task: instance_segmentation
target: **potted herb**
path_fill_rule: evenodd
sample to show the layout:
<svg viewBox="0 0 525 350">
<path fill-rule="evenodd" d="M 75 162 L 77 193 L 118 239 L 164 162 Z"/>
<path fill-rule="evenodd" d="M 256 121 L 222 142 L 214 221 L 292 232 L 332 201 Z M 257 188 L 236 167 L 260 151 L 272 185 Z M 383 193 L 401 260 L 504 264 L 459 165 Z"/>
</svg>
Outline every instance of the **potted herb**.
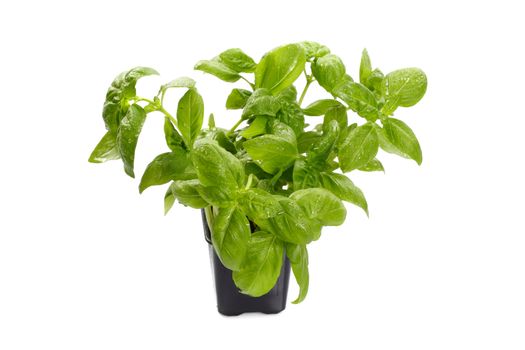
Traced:
<svg viewBox="0 0 525 350">
<path fill-rule="evenodd" d="M 324 46 L 313 42 L 304 42 L 279 47 L 265 54 L 258 63 L 239 49 L 226 50 L 213 59 L 197 62 L 195 69 L 211 74 L 226 82 L 242 82 L 243 88 L 233 88 L 226 100 L 226 109 L 239 109 L 239 118 L 229 130 L 216 126 L 213 115 L 209 116 L 207 128 L 203 128 L 204 104 L 192 78 L 182 77 L 161 86 L 157 95 L 151 99 L 137 96 L 135 86 L 138 78 L 158 74 L 153 68 L 138 67 L 117 76 L 108 90 L 102 116 L 107 130 L 88 160 L 95 163 L 122 158 L 126 174 L 134 178 L 134 156 L 138 138 L 147 116 L 155 112 L 165 115 L 164 132 L 169 151 L 158 155 L 147 167 L 138 186 L 141 193 L 150 186 L 169 184 L 164 200 L 166 213 L 176 201 L 183 205 L 202 210 L 205 233 L 210 246 L 215 278 L 219 312 L 229 315 L 252 311 L 275 313 L 285 308 L 290 266 L 301 291 L 293 303 L 304 301 L 309 285 L 307 244 L 320 239 L 322 227 L 342 225 L 346 216 L 345 201 L 361 207 L 368 215 L 367 202 L 361 190 L 344 174 L 354 171 L 380 171 L 384 168 L 376 156 L 379 149 L 421 162 L 422 156 L 420 146 L 412 130 L 402 121 L 392 117 L 397 108 L 414 106 L 425 94 L 427 83 L 426 75 L 418 68 L 400 69 L 385 75 L 378 69 L 373 69 L 367 51 L 363 51 L 359 71 L 359 83 L 349 76 L 341 59 Z M 173 114 L 164 108 L 166 90 L 179 87 L 186 90 Z M 317 82 L 330 96 L 303 107 L 303 100 L 310 86 Z M 305 83 L 299 96 L 294 83 L 304 73 Z M 349 122 L 349 110 L 356 121 Z"/>
</svg>

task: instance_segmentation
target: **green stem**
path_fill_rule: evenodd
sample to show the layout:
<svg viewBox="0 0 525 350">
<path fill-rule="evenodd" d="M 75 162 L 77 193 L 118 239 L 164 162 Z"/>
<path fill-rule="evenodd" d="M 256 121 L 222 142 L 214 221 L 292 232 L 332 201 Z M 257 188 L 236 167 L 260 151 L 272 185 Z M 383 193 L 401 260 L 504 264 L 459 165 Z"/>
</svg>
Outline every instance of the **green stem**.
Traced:
<svg viewBox="0 0 525 350">
<path fill-rule="evenodd" d="M 178 124 L 176 119 L 163 107 L 162 102 L 159 104 L 160 103 L 154 101 L 147 98 L 137 96 L 133 99 L 137 102 L 141 101 L 149 103 L 153 105 L 156 105 L 157 110 L 161 112 L 167 117 L 171 120 L 170 121 L 174 124 L 174 126 L 178 128 Z"/>
<path fill-rule="evenodd" d="M 251 187 L 253 179 L 253 174 L 250 174 L 248 178 L 247 183 L 245 187 L 246 191 L 247 190 Z"/>
<path fill-rule="evenodd" d="M 273 188 L 277 182 L 282 175 L 284 170 L 282 169 L 280 169 L 273 177 L 270 181 L 271 185 L 272 185 Z"/>
<path fill-rule="evenodd" d="M 242 117 L 241 119 L 239 119 L 233 127 L 228 131 L 226 136 L 231 136 L 231 135 L 244 120 Z"/>
<path fill-rule="evenodd" d="M 255 90 L 255 85 L 248 80 L 244 77 L 241 75 L 240 74 L 241 79 L 248 83 L 252 89 L 253 90 Z"/>
<path fill-rule="evenodd" d="M 301 106 L 307 91 L 310 85 L 313 81 L 312 79 L 307 79 L 307 82 L 300 97 L 299 102 L 298 101 L 299 106 Z"/>
</svg>

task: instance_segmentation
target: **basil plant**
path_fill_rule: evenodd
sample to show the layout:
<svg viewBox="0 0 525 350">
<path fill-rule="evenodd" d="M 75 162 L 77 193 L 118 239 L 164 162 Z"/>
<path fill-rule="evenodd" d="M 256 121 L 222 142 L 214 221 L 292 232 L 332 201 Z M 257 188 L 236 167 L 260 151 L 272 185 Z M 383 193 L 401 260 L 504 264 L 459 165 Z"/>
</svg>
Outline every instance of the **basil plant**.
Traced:
<svg viewBox="0 0 525 350">
<path fill-rule="evenodd" d="M 265 54 L 258 63 L 240 49 L 228 49 L 212 59 L 199 61 L 194 69 L 208 73 L 228 83 L 240 82 L 242 86 L 233 88 L 226 99 L 226 108 L 239 111 L 239 119 L 227 130 L 216 125 L 212 114 L 203 128 L 204 104 L 193 79 L 182 77 L 160 86 L 158 94 L 152 98 L 137 96 L 135 88 L 138 78 L 159 74 L 153 68 L 137 67 L 117 76 L 108 89 L 102 115 L 107 130 L 88 160 L 94 163 L 122 159 L 125 173 L 134 178 L 134 160 L 137 141 L 143 125 L 149 115 L 163 115 L 167 152 L 159 154 L 146 168 L 139 185 L 140 193 L 152 186 L 168 184 L 164 199 L 165 211 L 169 211 L 175 202 L 197 209 L 205 209 L 212 234 L 213 247 L 223 264 L 233 271 L 233 279 L 240 291 L 256 298 L 270 291 L 278 279 L 285 255 L 289 260 L 300 291 L 295 303 L 301 302 L 307 294 L 309 282 L 307 245 L 319 239 L 324 226 L 342 225 L 346 216 L 345 201 L 362 208 L 368 214 L 367 202 L 362 192 L 346 175 L 353 171 L 383 171 L 382 163 L 376 158 L 379 149 L 422 163 L 422 151 L 414 133 L 404 122 L 392 116 L 399 107 L 412 107 L 424 96 L 427 86 L 427 77 L 419 68 L 405 68 L 385 74 L 372 66 L 367 50 L 363 51 L 359 69 L 359 79 L 354 80 L 348 73 L 342 60 L 326 47 L 314 42 L 302 42 L 278 47 Z M 166 110 L 163 103 L 167 89 L 185 89 L 175 114 Z M 306 106 L 302 104 L 309 87 L 317 82 L 327 93 L 325 97 Z M 302 74 L 305 82 L 299 96 L 295 84 Z"/>
</svg>

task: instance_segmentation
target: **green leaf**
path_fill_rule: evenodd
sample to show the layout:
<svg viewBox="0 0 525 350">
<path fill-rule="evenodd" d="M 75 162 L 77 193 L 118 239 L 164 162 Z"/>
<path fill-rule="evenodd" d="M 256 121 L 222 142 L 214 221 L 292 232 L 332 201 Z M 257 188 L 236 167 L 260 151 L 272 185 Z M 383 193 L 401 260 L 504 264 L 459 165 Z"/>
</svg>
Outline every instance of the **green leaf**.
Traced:
<svg viewBox="0 0 525 350">
<path fill-rule="evenodd" d="M 295 102 L 290 102 L 284 99 L 281 99 L 281 108 L 278 112 L 276 116 L 277 119 L 291 128 L 295 134 L 295 135 L 299 135 L 303 130 L 305 121 L 303 112 L 299 105 Z"/>
<path fill-rule="evenodd" d="M 414 133 L 405 123 L 400 120 L 392 118 L 388 118 L 382 121 L 385 134 L 388 140 L 399 150 L 421 165 L 422 161 L 422 152 L 418 141 Z"/>
<path fill-rule="evenodd" d="M 343 172 L 348 172 L 366 165 L 375 157 L 378 151 L 378 139 L 376 131 L 372 123 L 367 123 L 358 127 L 351 131 L 340 147 L 338 157 L 339 155 L 340 165 Z"/>
<path fill-rule="evenodd" d="M 329 109 L 326 113 L 323 120 L 323 130 L 329 128 L 331 121 L 335 120 L 339 126 L 339 129 L 342 130 L 346 128 L 348 124 L 348 120 L 347 111 L 345 107 L 340 105 Z"/>
<path fill-rule="evenodd" d="M 296 190 L 307 188 L 317 187 L 319 183 L 319 171 L 315 168 L 310 165 L 306 160 L 301 158 L 296 160 L 294 164 L 293 173 L 293 189 Z"/>
<path fill-rule="evenodd" d="M 289 87 L 283 90 L 276 95 L 277 98 L 282 101 L 292 102 L 296 102 L 297 100 L 297 91 L 294 85 L 290 85 Z"/>
<path fill-rule="evenodd" d="M 165 117 L 164 127 L 164 131 L 166 143 L 169 148 L 174 151 L 180 148 L 185 148 L 185 145 L 183 140 L 181 136 L 178 131 L 177 131 L 168 117 Z"/>
<path fill-rule="evenodd" d="M 229 109 L 240 109 L 244 108 L 249 98 L 252 94 L 253 93 L 247 90 L 234 88 L 231 92 L 227 98 L 226 104 L 226 108 Z"/>
<path fill-rule="evenodd" d="M 120 154 L 123 161 L 126 174 L 134 178 L 134 161 L 137 142 L 143 125 L 146 118 L 146 114 L 142 107 L 134 103 L 128 110 L 119 127 L 117 137 L 117 143 Z"/>
<path fill-rule="evenodd" d="M 262 229 L 275 235 L 283 241 L 298 244 L 306 244 L 320 237 L 321 230 L 321 226 L 319 222 L 309 218 L 301 206 L 293 199 L 281 196 L 275 195 L 281 207 L 279 214 L 266 220 L 256 219 L 255 223 Z"/>
<path fill-rule="evenodd" d="M 307 60 L 312 60 L 310 59 L 322 57 L 330 53 L 330 51 L 327 47 L 316 42 L 308 41 L 304 41 L 299 43 L 303 48 L 304 49 Z"/>
<path fill-rule="evenodd" d="M 254 221 L 267 219 L 278 215 L 281 211 L 281 207 L 276 197 L 264 190 L 257 188 L 253 188 L 239 192 L 238 204 L 244 214 Z"/>
<path fill-rule="evenodd" d="M 241 136 L 247 139 L 250 139 L 256 136 L 258 136 L 266 133 L 266 126 L 268 122 L 268 118 L 264 116 L 258 116 L 260 117 L 256 117 L 253 121 L 247 128 L 240 132 Z"/>
<path fill-rule="evenodd" d="M 377 159 L 375 158 L 372 160 L 364 166 L 359 168 L 358 170 L 367 172 L 382 171 L 384 172 L 385 171 L 383 166 L 381 162 Z"/>
<path fill-rule="evenodd" d="M 306 60 L 305 52 L 300 44 L 290 44 L 288 45 L 279 47 L 269 52 L 263 56 L 255 71 L 255 84 L 256 88 L 265 88 L 276 94 L 292 85 L 295 80 L 300 76 L 304 69 Z"/>
<path fill-rule="evenodd" d="M 362 191 L 356 186 L 353 183 L 349 178 L 344 175 L 335 173 L 321 173 L 321 186 L 331 192 L 342 200 L 346 201 L 355 205 L 363 209 L 368 217 L 368 205 Z"/>
<path fill-rule="evenodd" d="M 234 206 L 226 208 L 220 208 L 212 223 L 212 242 L 216 252 L 225 267 L 233 271 L 239 270 L 244 260 L 251 234 L 250 225 L 248 220 L 245 215 Z"/>
<path fill-rule="evenodd" d="M 165 194 L 164 201 L 164 215 L 168 215 L 166 214 L 170 211 L 174 204 L 176 199 L 171 190 L 171 185 L 169 186 Z"/>
<path fill-rule="evenodd" d="M 379 91 L 381 89 L 381 85 L 384 79 L 384 74 L 378 69 L 374 69 L 368 77 L 365 83 L 364 84 L 368 89 L 375 92 L 375 91 Z"/>
<path fill-rule="evenodd" d="M 293 192 L 290 198 L 296 201 L 299 206 L 303 208 L 309 218 L 318 221 L 323 225 L 330 226 L 336 226 L 340 225 L 345 221 L 346 215 L 346 209 L 340 199 L 330 191 L 323 188 L 309 188 Z"/>
<path fill-rule="evenodd" d="M 375 121 L 378 117 L 378 107 L 376 99 L 373 93 L 364 86 L 358 83 L 348 81 L 337 86 L 334 90 L 334 94 L 345 102 L 355 112 L 362 117 L 370 121 Z"/>
<path fill-rule="evenodd" d="M 189 89 L 179 101 L 177 111 L 177 117 L 178 127 L 181 132 L 182 136 L 186 145 L 191 148 L 193 144 L 200 132 L 202 127 L 204 114 L 204 104 L 202 98 L 195 89 Z"/>
<path fill-rule="evenodd" d="M 211 129 L 215 129 L 216 127 L 214 114 L 212 113 L 210 113 L 208 120 L 208 128 Z"/>
<path fill-rule="evenodd" d="M 407 107 L 415 105 L 425 94 L 427 87 L 427 78 L 424 72 L 418 68 L 407 68 L 394 71 L 386 75 L 381 84 L 381 92 L 385 99 L 385 104 L 382 109 L 382 113 L 385 115 L 389 115 L 393 113 L 398 106 Z"/>
<path fill-rule="evenodd" d="M 313 62 L 311 67 L 313 75 L 320 85 L 328 92 L 332 92 L 339 83 L 345 77 L 346 71 L 344 64 L 338 56 L 331 54 L 327 55 L 319 58 Z"/>
<path fill-rule="evenodd" d="M 284 248 L 282 242 L 275 236 L 264 231 L 260 231 L 253 234 L 250 238 L 247 249 L 247 254 L 250 258 L 245 261 L 240 271 L 233 271 L 233 280 L 242 293 L 247 294 L 253 297 L 259 297 L 269 292 L 275 284 L 280 274 L 283 261 Z"/>
<path fill-rule="evenodd" d="M 206 202 L 215 207 L 219 208 L 223 208 L 233 206 L 235 202 L 236 192 L 232 192 L 232 189 L 229 189 L 222 186 L 203 186 L 201 185 L 196 188 L 198 193 Z"/>
<path fill-rule="evenodd" d="M 243 144 L 245 149 L 252 159 L 265 171 L 271 174 L 275 174 L 280 170 L 285 170 L 298 156 L 297 144 L 282 137 L 274 135 L 264 135 L 247 141 Z"/>
<path fill-rule="evenodd" d="M 171 152 L 161 154 L 154 159 L 147 167 L 142 177 L 139 187 L 139 192 L 141 193 L 150 186 L 161 185 L 167 183 L 172 180 L 188 180 L 196 177 L 195 171 L 192 168 L 187 151 L 181 148 L 178 149 Z"/>
<path fill-rule="evenodd" d="M 234 82 L 238 81 L 241 77 L 237 72 L 226 65 L 216 58 L 211 60 L 204 60 L 200 61 L 195 65 L 194 69 L 202 71 L 206 73 L 211 74 L 226 82 Z"/>
<path fill-rule="evenodd" d="M 271 95 L 269 91 L 265 89 L 258 89 L 249 97 L 244 108 L 242 115 L 243 118 L 246 119 L 256 116 L 266 115 L 267 116 L 275 116 L 281 107 L 279 100 L 275 97 Z"/>
<path fill-rule="evenodd" d="M 297 139 L 297 143 L 298 149 L 299 154 L 302 154 L 308 151 L 315 142 L 315 141 L 321 137 L 320 133 L 316 131 L 307 131 L 309 132 L 304 132 L 299 135 Z"/>
<path fill-rule="evenodd" d="M 303 301 L 308 293 L 309 283 L 309 274 L 308 265 L 309 261 L 308 257 L 308 253 L 306 245 L 298 245 L 287 243 L 286 242 L 285 247 L 287 256 L 290 261 L 293 273 L 298 284 L 300 288 L 299 296 L 291 303 L 297 304 Z"/>
<path fill-rule="evenodd" d="M 237 48 L 233 48 L 235 49 L 230 49 L 223 52 L 218 56 L 221 62 L 233 70 L 237 72 L 248 72 L 246 73 L 255 72 L 256 64 L 253 59 L 246 54 L 241 50 Z"/>
<path fill-rule="evenodd" d="M 195 87 L 196 83 L 192 78 L 186 77 L 180 77 L 178 78 L 173 80 L 166 84 L 162 85 L 160 89 L 162 91 L 160 92 L 165 91 L 170 88 L 187 88 L 191 89 Z"/>
<path fill-rule="evenodd" d="M 312 103 L 305 108 L 303 110 L 304 114 L 310 116 L 321 116 L 326 114 L 328 110 L 332 108 L 341 106 L 341 103 L 339 101 L 332 99 L 321 99 L 323 100 L 318 100 Z"/>
<path fill-rule="evenodd" d="M 197 209 L 205 208 L 205 207 L 209 206 L 209 203 L 205 201 L 199 193 L 197 189 L 201 186 L 199 180 L 195 179 L 190 180 L 185 180 L 173 181 L 170 186 L 169 191 L 174 198 L 178 200 L 181 204 Z M 165 199 L 165 205 L 166 203 L 166 198 L 169 196 L 167 192 Z"/>
<path fill-rule="evenodd" d="M 120 158 L 120 154 L 118 150 L 117 144 L 116 135 L 109 130 L 102 138 L 96 146 L 92 152 L 90 156 L 88 161 L 92 163 L 101 163 L 110 160 L 115 160 Z"/>
<path fill-rule="evenodd" d="M 361 83 L 362 84 L 366 86 L 366 83 L 368 79 L 372 72 L 372 67 L 370 58 L 366 49 L 365 48 L 362 52 L 362 53 L 359 72 L 359 79 Z"/>
<path fill-rule="evenodd" d="M 216 141 L 205 139 L 199 139 L 195 144 L 191 153 L 191 157 L 199 179 L 203 186 L 217 186 L 222 188 L 227 192 L 232 193 L 238 188 L 244 185 L 245 176 L 244 172 L 244 168 L 240 160 L 230 153 L 218 145 Z"/>
<path fill-rule="evenodd" d="M 150 75 L 158 75 L 157 71 L 151 68 L 145 67 L 136 67 L 128 71 L 119 74 L 113 81 L 107 92 L 102 114 L 107 130 L 116 133 L 121 121 L 127 112 L 129 106 L 129 102 L 128 100 L 136 95 L 135 85 L 140 78 Z"/>
<path fill-rule="evenodd" d="M 331 160 L 330 155 L 332 151 L 336 145 L 338 139 L 339 133 L 339 125 L 336 120 L 332 120 L 324 129 L 323 134 L 312 146 L 312 147 L 308 153 L 308 160 L 311 160 L 313 162 L 323 163 L 329 160 Z"/>
</svg>

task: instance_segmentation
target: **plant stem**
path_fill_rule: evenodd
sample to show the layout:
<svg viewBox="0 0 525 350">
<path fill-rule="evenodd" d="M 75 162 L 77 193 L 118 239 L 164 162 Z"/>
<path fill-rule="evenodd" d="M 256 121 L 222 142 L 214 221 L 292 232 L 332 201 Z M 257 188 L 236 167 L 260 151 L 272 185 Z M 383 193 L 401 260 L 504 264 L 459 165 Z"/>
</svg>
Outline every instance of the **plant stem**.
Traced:
<svg viewBox="0 0 525 350">
<path fill-rule="evenodd" d="M 240 74 L 241 79 L 242 79 L 249 84 L 253 91 L 255 89 L 255 85 L 248 80 L 244 77 L 241 75 Z"/>
<path fill-rule="evenodd" d="M 305 67 L 304 72 L 303 70 L 306 80 L 306 84 L 301 94 L 300 98 L 298 102 L 299 106 L 301 106 L 307 91 L 311 83 L 315 80 L 312 75 L 308 75 Z"/>
<path fill-rule="evenodd" d="M 242 117 L 241 119 L 239 119 L 235 125 L 228 131 L 226 136 L 228 136 L 229 137 L 244 120 Z"/>
<path fill-rule="evenodd" d="M 178 128 L 178 124 L 176 119 L 163 107 L 162 102 L 159 104 L 160 103 L 154 101 L 147 98 L 137 96 L 133 99 L 137 102 L 142 101 L 147 102 L 153 105 L 156 105 L 158 111 L 162 112 L 165 116 L 169 118 L 170 120 L 174 125 L 174 126 Z"/>
<path fill-rule="evenodd" d="M 246 190 L 248 190 L 251 186 L 253 178 L 253 174 L 250 174 L 248 178 L 247 183 L 245 187 Z"/>
</svg>

